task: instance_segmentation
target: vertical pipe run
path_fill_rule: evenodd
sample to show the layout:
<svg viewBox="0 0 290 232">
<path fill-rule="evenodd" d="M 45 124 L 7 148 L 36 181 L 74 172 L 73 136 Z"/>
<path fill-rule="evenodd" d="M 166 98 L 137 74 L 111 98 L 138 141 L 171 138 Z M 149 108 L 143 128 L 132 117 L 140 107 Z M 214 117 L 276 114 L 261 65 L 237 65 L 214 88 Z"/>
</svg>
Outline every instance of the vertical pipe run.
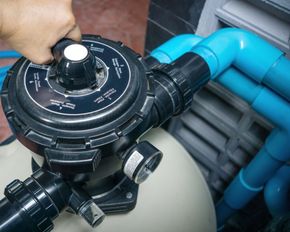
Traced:
<svg viewBox="0 0 290 232">
<path fill-rule="evenodd" d="M 280 161 L 272 157 L 267 151 L 264 146 L 258 153 L 245 169 L 241 169 L 239 173 L 227 188 L 224 193 L 223 198 L 216 204 L 217 222 L 218 228 L 222 227 L 229 217 L 232 216 L 235 211 L 242 208 L 250 202 L 257 194 L 263 190 L 264 185 L 275 173 L 284 163 L 283 161 Z"/>
</svg>

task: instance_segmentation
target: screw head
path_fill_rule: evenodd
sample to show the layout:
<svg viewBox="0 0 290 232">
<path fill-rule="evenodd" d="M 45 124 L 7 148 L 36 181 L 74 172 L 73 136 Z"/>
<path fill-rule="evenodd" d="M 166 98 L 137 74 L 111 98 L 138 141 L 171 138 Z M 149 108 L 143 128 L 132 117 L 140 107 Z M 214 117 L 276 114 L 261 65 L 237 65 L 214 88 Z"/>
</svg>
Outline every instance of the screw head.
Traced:
<svg viewBox="0 0 290 232">
<path fill-rule="evenodd" d="M 128 192 L 127 191 L 126 196 L 127 199 L 131 199 L 133 196 L 134 195 L 130 192 Z"/>
</svg>

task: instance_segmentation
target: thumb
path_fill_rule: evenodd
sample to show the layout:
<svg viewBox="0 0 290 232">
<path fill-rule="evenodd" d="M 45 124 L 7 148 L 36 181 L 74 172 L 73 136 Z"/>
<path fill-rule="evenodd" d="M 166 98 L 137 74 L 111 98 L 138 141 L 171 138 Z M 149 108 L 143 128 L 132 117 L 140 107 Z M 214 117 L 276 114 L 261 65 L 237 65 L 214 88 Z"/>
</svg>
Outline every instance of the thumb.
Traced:
<svg viewBox="0 0 290 232">
<path fill-rule="evenodd" d="M 81 33 L 80 29 L 78 25 L 77 25 L 73 27 L 72 30 L 71 29 L 65 37 L 69 39 L 71 39 L 75 41 L 80 42 L 81 40 Z"/>
</svg>

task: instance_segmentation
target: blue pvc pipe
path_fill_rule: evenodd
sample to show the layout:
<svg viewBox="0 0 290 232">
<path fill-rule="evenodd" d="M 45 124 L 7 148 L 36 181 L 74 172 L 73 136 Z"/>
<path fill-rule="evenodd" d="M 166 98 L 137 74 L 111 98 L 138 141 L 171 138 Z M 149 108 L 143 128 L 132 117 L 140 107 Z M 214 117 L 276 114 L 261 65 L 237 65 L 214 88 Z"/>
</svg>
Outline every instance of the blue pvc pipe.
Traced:
<svg viewBox="0 0 290 232">
<path fill-rule="evenodd" d="M 244 74 L 237 70 L 238 69 L 231 68 L 229 69 L 228 69 L 215 79 L 215 81 L 216 81 L 246 101 L 247 103 L 251 105 L 264 88 L 248 78 L 245 78 Z"/>
<path fill-rule="evenodd" d="M 265 187 L 264 194 L 265 201 L 268 208 L 273 217 L 277 217 L 282 216 L 289 212 L 290 212 L 290 200 L 289 196 L 290 190 L 290 166 L 286 165 L 285 165 L 277 171 L 275 175 L 268 182 Z"/>
<path fill-rule="evenodd" d="M 283 53 L 258 37 L 248 32 L 237 29 L 225 29 L 215 33 L 197 44 L 193 48 L 191 42 L 183 43 L 180 52 L 178 46 L 180 41 L 174 39 L 170 40 L 170 46 L 163 45 L 155 50 L 162 50 L 166 57 L 152 55 L 162 63 L 168 63 L 176 59 L 188 51 L 192 51 L 202 56 L 209 66 L 211 73 L 211 78 L 220 83 L 249 103 L 256 111 L 274 123 L 277 127 L 270 135 L 267 139 L 264 146 L 246 168 L 241 170 L 239 174 L 230 185 L 225 192 L 224 197 L 216 206 L 218 227 L 222 227 L 223 223 L 237 210 L 245 206 L 256 194 L 262 190 L 264 185 L 286 161 L 290 159 L 290 108 L 288 98 L 290 91 L 290 81 L 288 71 L 290 68 L 288 60 L 283 57 Z M 232 69 L 224 71 L 232 64 L 243 72 Z M 264 86 L 259 84 L 264 84 L 280 94 L 278 95 Z M 172 56 L 172 47 L 176 48 Z M 250 76 L 250 80 L 246 75 Z"/>
<path fill-rule="evenodd" d="M 182 34 L 184 35 L 180 35 L 176 36 L 169 40 L 165 43 L 161 45 L 157 48 L 152 51 L 150 55 L 163 63 L 170 63 L 175 60 L 183 54 L 190 51 L 194 46 L 200 42 L 203 38 L 199 36 L 191 34 Z"/>
<path fill-rule="evenodd" d="M 254 110 L 265 117 L 274 124 L 280 128 L 284 128 L 286 131 L 290 131 L 290 103 L 285 99 L 264 86 L 259 85 L 250 79 L 246 77 L 243 73 L 235 69 L 232 68 L 227 70 L 214 80 L 216 81 L 240 97 L 244 100 L 251 105 Z"/>
</svg>

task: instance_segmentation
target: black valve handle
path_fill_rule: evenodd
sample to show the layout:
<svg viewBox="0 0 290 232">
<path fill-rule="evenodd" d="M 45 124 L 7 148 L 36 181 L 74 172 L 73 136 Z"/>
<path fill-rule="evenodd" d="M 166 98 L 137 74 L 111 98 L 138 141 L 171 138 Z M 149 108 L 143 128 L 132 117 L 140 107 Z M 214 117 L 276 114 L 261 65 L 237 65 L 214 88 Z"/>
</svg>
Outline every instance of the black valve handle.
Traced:
<svg viewBox="0 0 290 232">
<path fill-rule="evenodd" d="M 64 38 L 63 38 L 52 47 L 52 53 L 56 61 L 59 61 L 60 59 L 63 55 L 63 53 L 66 47 L 68 47 L 70 45 L 75 44 L 79 44 L 79 43 L 70 39 Z"/>
<path fill-rule="evenodd" d="M 54 74 L 50 76 L 54 76 L 59 84 L 68 91 L 76 91 L 89 88 L 93 88 L 97 87 L 98 81 L 96 75 L 97 67 L 95 58 L 87 47 L 82 44 L 77 42 L 70 39 L 62 39 L 52 48 L 52 52 L 55 59 L 52 70 Z"/>
</svg>

